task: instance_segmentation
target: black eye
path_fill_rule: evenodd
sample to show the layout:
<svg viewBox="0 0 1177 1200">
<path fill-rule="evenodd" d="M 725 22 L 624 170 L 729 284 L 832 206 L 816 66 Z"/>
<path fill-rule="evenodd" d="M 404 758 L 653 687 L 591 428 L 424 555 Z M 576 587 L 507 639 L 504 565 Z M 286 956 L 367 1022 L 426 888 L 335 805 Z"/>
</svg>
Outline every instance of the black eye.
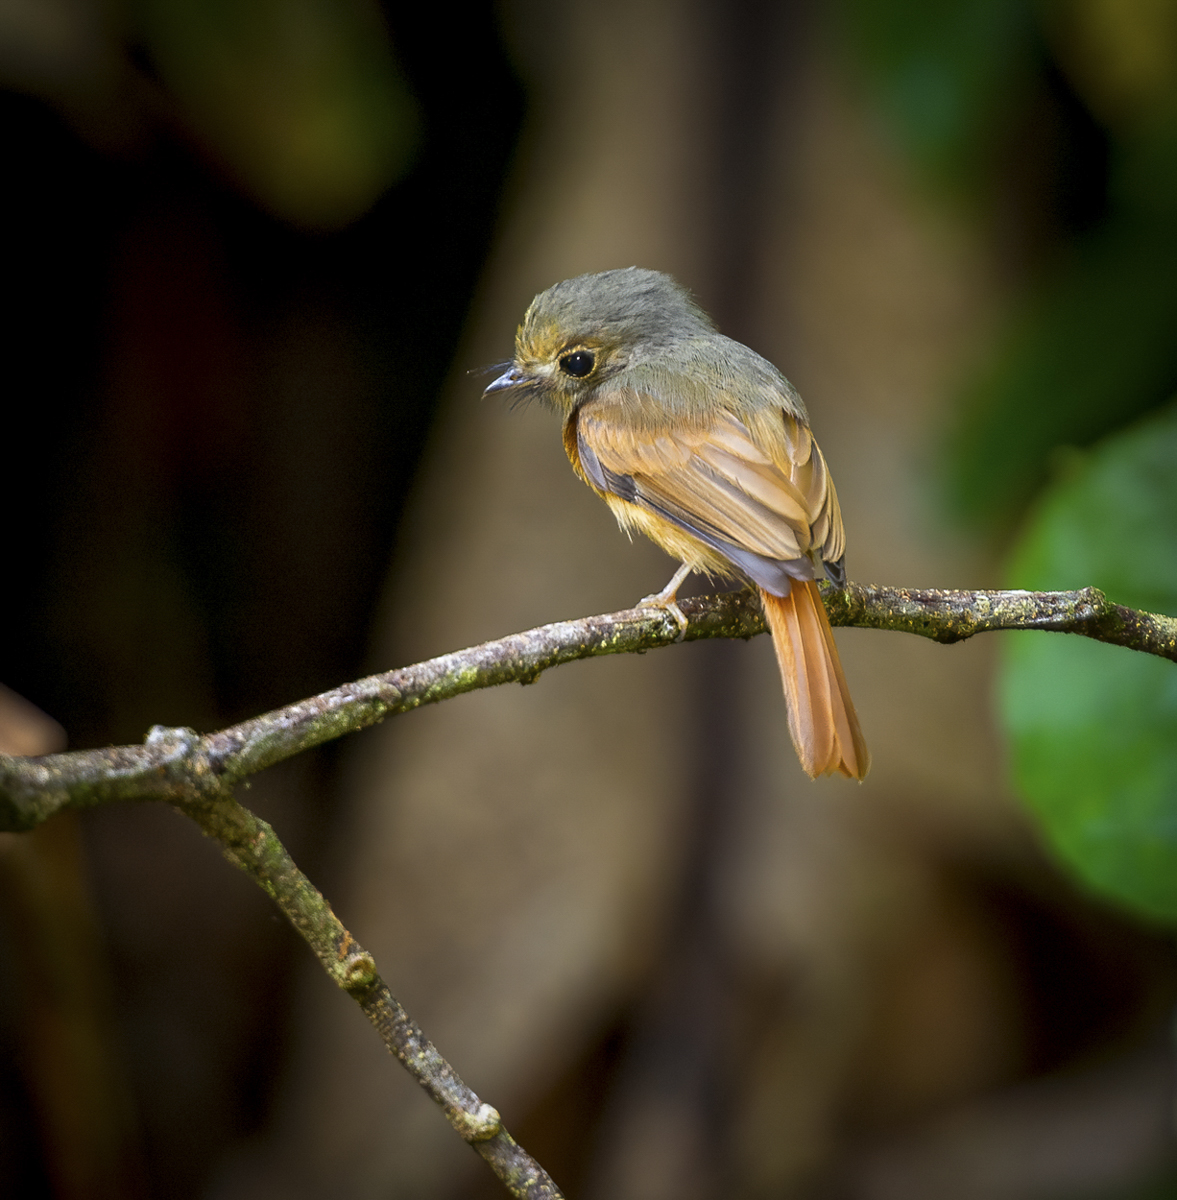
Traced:
<svg viewBox="0 0 1177 1200">
<path fill-rule="evenodd" d="M 561 369 L 567 374 L 576 378 L 582 378 L 588 375 L 593 369 L 595 365 L 595 358 L 592 353 L 585 351 L 577 351 L 562 357 L 559 361 Z"/>
</svg>

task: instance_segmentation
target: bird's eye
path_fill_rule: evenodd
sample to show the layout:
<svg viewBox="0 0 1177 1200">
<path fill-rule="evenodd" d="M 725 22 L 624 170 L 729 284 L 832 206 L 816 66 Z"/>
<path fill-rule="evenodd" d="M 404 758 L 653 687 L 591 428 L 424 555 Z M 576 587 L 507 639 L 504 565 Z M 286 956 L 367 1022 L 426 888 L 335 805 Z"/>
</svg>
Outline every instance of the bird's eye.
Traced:
<svg viewBox="0 0 1177 1200">
<path fill-rule="evenodd" d="M 577 378 L 582 378 L 590 374 L 595 365 L 595 358 L 592 353 L 585 351 L 577 351 L 560 358 L 559 363 L 561 368 L 567 375 Z"/>
</svg>

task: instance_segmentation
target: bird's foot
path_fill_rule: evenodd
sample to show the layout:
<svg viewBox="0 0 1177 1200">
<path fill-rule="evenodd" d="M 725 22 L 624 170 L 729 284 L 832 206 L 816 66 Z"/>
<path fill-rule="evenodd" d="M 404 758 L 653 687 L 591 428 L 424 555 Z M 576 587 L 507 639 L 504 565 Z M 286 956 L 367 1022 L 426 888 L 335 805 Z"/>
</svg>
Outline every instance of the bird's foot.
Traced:
<svg viewBox="0 0 1177 1200">
<path fill-rule="evenodd" d="M 675 599 L 662 600 L 659 594 L 643 597 L 638 603 L 637 608 L 653 608 L 667 613 L 676 621 L 679 631 L 675 642 L 681 642 L 684 638 L 690 622 Z"/>
<path fill-rule="evenodd" d="M 690 622 L 677 603 L 677 590 L 691 570 L 684 563 L 660 592 L 642 598 L 638 603 L 638 608 L 658 608 L 668 613 L 676 621 L 679 631 L 676 641 L 682 642 Z"/>
</svg>

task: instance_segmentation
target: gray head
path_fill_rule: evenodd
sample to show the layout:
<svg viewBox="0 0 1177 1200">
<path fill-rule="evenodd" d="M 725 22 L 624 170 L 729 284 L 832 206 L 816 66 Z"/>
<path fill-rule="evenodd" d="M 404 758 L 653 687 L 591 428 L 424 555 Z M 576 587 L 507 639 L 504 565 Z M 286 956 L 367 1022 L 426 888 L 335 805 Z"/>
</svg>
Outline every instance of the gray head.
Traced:
<svg viewBox="0 0 1177 1200">
<path fill-rule="evenodd" d="M 715 330 L 711 321 L 695 302 L 688 291 L 666 274 L 637 266 L 574 277 L 556 284 L 539 294 L 530 305 L 517 336 L 517 348 L 533 348 L 549 339 L 553 332 L 571 339 L 618 345 L 660 347 L 686 337 L 705 335 Z"/>
<path fill-rule="evenodd" d="M 610 375 L 683 342 L 715 335 L 714 325 L 688 293 L 667 274 L 635 267 L 573 277 L 549 288 L 534 298 L 517 333 L 513 367 L 488 387 L 487 392 L 511 389 L 521 395 L 538 395 L 562 408 L 573 408 L 580 397 Z"/>
</svg>

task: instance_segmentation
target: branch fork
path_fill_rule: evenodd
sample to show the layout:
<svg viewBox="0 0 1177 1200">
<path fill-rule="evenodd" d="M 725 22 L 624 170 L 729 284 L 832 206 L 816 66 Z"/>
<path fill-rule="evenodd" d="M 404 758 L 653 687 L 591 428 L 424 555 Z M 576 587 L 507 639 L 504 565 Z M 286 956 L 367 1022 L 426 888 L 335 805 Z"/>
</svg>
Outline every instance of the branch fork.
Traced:
<svg viewBox="0 0 1177 1200">
<path fill-rule="evenodd" d="M 679 600 L 679 614 L 648 605 L 605 615 L 555 623 L 420 663 L 368 677 L 202 737 L 190 728 L 152 727 L 143 744 L 25 758 L 0 755 L 0 831 L 29 831 L 62 809 L 147 800 L 170 802 L 219 843 L 226 858 L 255 879 L 311 947 L 332 980 L 358 1002 L 390 1050 L 442 1109 L 455 1131 L 485 1159 L 513 1196 L 526 1200 L 561 1200 L 551 1177 L 509 1136 L 496 1109 L 481 1100 L 460 1078 L 404 1010 L 378 974 L 374 958 L 353 939 L 324 898 L 297 867 L 270 826 L 235 800 L 234 784 L 305 749 L 374 724 L 390 716 L 474 690 L 510 682 L 531 683 L 550 667 L 584 658 L 645 650 L 708 637 L 749 638 L 766 631 L 758 600 L 751 591 Z M 1111 602 L 1095 587 L 1066 592 L 916 590 L 852 584 L 839 588 L 827 583 L 821 591 L 832 625 L 904 631 L 948 644 L 1000 629 L 1033 629 L 1072 633 L 1177 661 L 1177 618 L 1137 611 Z"/>
</svg>

